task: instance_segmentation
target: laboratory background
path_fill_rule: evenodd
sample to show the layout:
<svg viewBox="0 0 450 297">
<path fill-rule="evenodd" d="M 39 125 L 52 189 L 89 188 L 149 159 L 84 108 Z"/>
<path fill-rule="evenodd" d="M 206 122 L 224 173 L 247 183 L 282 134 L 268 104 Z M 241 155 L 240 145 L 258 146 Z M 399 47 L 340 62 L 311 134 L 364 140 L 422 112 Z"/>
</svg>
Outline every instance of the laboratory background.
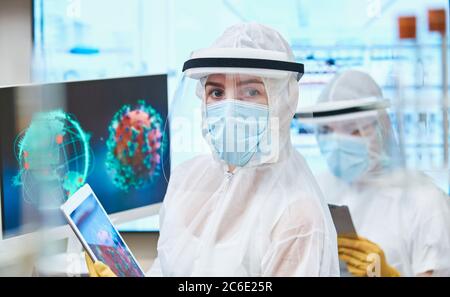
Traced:
<svg viewBox="0 0 450 297">
<path fill-rule="evenodd" d="M 43 137 L 42 130 L 51 138 L 67 132 L 71 135 L 70 143 L 58 143 L 54 150 L 62 150 L 66 157 L 63 172 L 51 177 L 58 186 L 50 185 L 47 191 L 54 194 L 62 189 L 67 199 L 84 181 L 90 184 L 143 269 L 148 271 L 157 255 L 156 248 L 159 233 L 159 208 L 164 197 L 171 171 L 178 165 L 196 155 L 210 152 L 196 124 L 168 128 L 165 124 L 169 113 L 190 108 L 182 103 L 173 104 L 174 93 L 181 77 L 183 64 L 194 49 L 207 48 L 227 27 L 240 22 L 257 22 L 272 27 L 285 37 L 293 49 L 296 62 L 304 64 L 305 72 L 300 82 L 298 112 L 314 104 L 324 87 L 336 73 L 351 69 L 361 70 L 371 75 L 391 102 L 388 112 L 398 139 L 398 145 L 404 157 L 405 167 L 423 172 L 446 194 L 450 195 L 449 154 L 449 28 L 449 0 L 281 0 L 126 0 L 0 0 L 0 130 L 2 137 L 0 144 L 0 219 L 0 276 L 76 276 L 87 274 L 78 240 L 49 202 L 37 201 L 33 193 L 42 176 L 26 176 L 28 166 L 46 167 L 58 162 L 49 157 L 44 164 L 26 160 L 28 151 L 40 151 L 29 139 Z M 159 162 L 148 165 L 153 177 L 148 180 L 139 175 L 129 177 L 127 170 L 120 170 L 114 154 L 121 146 L 109 140 L 121 124 L 130 124 L 129 115 L 156 114 L 159 120 L 148 133 L 155 133 L 158 145 L 156 150 Z M 294 146 L 305 158 L 314 175 L 319 176 L 328 167 L 319 150 L 313 127 L 295 117 L 291 124 L 291 136 Z M 181 148 L 176 135 L 186 132 L 193 136 L 191 147 Z M 53 122 L 51 130 L 39 125 L 39 115 Z M 47 228 L 41 233 L 42 223 Z M 137 165 L 130 161 L 130 168 Z"/>
</svg>

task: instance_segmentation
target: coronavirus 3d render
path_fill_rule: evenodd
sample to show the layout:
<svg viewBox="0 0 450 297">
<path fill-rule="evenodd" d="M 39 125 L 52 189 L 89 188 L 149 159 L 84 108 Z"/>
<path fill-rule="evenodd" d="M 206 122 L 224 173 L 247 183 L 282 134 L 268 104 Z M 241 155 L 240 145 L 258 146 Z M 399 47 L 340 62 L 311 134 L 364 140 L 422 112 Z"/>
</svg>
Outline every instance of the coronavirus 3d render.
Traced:
<svg viewBox="0 0 450 297">
<path fill-rule="evenodd" d="M 112 178 L 114 184 L 119 188 L 125 191 L 132 189 L 139 189 L 148 185 L 160 174 L 161 166 L 161 155 L 165 142 L 162 116 L 152 107 L 140 99 L 136 107 L 125 105 L 115 114 L 109 127 L 109 137 L 107 143 L 107 151 L 106 166 Z"/>
</svg>

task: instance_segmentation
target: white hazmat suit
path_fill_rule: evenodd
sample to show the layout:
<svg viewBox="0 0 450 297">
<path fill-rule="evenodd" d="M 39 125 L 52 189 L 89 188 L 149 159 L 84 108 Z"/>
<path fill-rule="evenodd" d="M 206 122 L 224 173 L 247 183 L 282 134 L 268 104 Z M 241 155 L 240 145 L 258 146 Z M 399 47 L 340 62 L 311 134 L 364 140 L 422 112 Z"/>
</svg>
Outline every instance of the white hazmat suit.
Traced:
<svg viewBox="0 0 450 297">
<path fill-rule="evenodd" d="M 293 149 L 290 138 L 290 124 L 296 109 L 298 98 L 298 82 L 294 72 L 277 76 L 264 75 L 265 70 L 234 69 L 226 68 L 223 72 L 232 73 L 239 72 L 256 74 L 262 76 L 268 96 L 269 118 L 279 124 L 269 126 L 268 131 L 277 135 L 277 145 L 273 145 L 270 155 L 262 157 L 254 156 L 248 163 L 229 172 L 227 164 L 215 154 L 196 157 L 180 165 L 173 171 L 160 214 L 160 236 L 158 244 L 158 256 L 151 271 L 152 276 L 160 273 L 165 276 L 338 276 L 339 272 L 335 229 L 330 214 L 315 180 L 301 155 Z M 278 32 L 258 24 L 250 23 L 232 26 L 209 48 L 209 52 L 217 51 L 221 57 L 229 51 L 234 58 L 250 58 L 239 56 L 239 52 L 250 53 L 250 57 L 263 57 L 266 51 L 294 62 L 293 53 L 287 43 Z M 205 126 L 204 77 L 198 77 L 195 93 L 202 108 L 203 134 L 208 144 L 212 147 L 209 133 Z M 214 73 L 222 71 L 207 68 L 205 72 Z M 214 53 L 207 56 L 214 57 Z"/>
<path fill-rule="evenodd" d="M 368 239 L 381 247 L 389 264 L 399 271 L 401 276 L 413 276 L 432 271 L 434 275 L 450 275 L 450 222 L 449 199 L 447 195 L 435 186 L 431 179 L 423 174 L 401 167 L 403 163 L 388 115 L 384 108 L 374 113 L 369 113 L 364 116 L 356 115 L 357 119 L 336 121 L 331 118 L 327 121 L 322 118 L 318 138 L 322 148 L 327 145 L 326 134 L 357 134 L 366 141 L 368 149 L 366 169 L 349 183 L 345 176 L 323 175 L 318 180 L 328 203 L 348 206 L 358 235 Z M 364 101 L 368 98 L 382 99 L 381 90 L 369 75 L 358 71 L 349 70 L 339 74 L 326 86 L 318 101 L 326 104 Z M 320 131 L 327 126 L 335 130 L 329 133 Z M 350 169 L 341 174 L 349 174 Z M 344 167 L 349 164 L 340 164 Z"/>
</svg>

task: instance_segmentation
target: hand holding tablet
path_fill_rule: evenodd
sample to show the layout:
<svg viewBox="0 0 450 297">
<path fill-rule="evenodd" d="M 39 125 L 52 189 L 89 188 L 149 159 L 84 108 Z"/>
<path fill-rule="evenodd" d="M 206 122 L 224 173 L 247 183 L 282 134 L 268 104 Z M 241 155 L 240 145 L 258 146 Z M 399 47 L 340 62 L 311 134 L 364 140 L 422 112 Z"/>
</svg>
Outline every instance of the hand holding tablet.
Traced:
<svg viewBox="0 0 450 297">
<path fill-rule="evenodd" d="M 329 204 L 329 207 L 333 222 L 335 226 L 336 230 L 338 236 L 343 236 L 353 238 L 357 238 L 358 236 L 352 220 L 350 212 L 348 207 L 344 205 L 341 206 Z"/>
<path fill-rule="evenodd" d="M 60 207 L 64 214 L 70 225 L 90 257 L 95 262 L 100 261 L 110 268 L 115 275 L 121 277 L 144 277 L 145 275 L 117 230 L 113 225 L 104 209 L 88 184 L 81 188 L 65 203 Z"/>
</svg>

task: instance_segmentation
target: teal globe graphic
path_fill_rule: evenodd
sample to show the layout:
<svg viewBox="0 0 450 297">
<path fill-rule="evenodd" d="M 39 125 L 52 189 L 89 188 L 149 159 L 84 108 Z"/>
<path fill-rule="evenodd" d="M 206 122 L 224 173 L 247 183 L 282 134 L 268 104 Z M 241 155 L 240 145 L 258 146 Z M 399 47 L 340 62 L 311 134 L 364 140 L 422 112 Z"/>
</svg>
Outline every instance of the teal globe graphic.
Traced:
<svg viewBox="0 0 450 297">
<path fill-rule="evenodd" d="M 22 188 L 24 200 L 40 208 L 57 208 L 85 183 L 90 168 L 91 156 L 89 142 L 89 135 L 83 131 L 81 127 L 74 117 L 60 110 L 44 112 L 35 114 L 26 130 L 19 134 L 15 142 L 15 152 L 19 167 L 19 171 L 12 183 Z"/>
</svg>

